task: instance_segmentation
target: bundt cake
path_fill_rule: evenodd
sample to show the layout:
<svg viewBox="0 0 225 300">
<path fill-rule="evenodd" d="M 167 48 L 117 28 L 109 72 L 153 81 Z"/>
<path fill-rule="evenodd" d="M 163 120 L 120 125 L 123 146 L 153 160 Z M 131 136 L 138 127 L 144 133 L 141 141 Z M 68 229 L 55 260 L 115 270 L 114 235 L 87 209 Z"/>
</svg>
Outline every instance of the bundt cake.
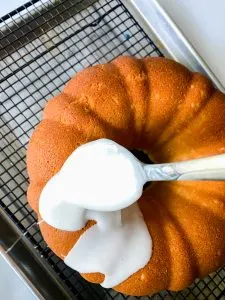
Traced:
<svg viewBox="0 0 225 300">
<path fill-rule="evenodd" d="M 153 58 L 137 59 L 133 57 L 119 57 L 112 62 L 87 68 L 79 73 L 67 83 L 62 93 L 48 102 L 43 113 L 43 119 L 34 131 L 30 140 L 27 152 L 27 165 L 30 182 L 27 195 L 29 203 L 40 219 L 38 205 L 41 192 L 46 183 L 58 172 L 69 155 L 80 145 L 101 138 L 111 139 L 129 149 L 143 150 L 153 162 L 161 163 L 184 160 L 225 153 L 225 95 L 214 88 L 209 79 L 198 73 L 193 73 L 177 62 L 163 58 Z M 202 277 L 225 265 L 225 182 L 189 182 L 156 182 L 145 189 L 138 203 L 153 241 L 153 254 L 146 266 L 135 273 L 113 289 L 129 295 L 147 295 L 166 289 L 175 291 L 180 290 L 191 284 L 196 277 Z M 43 222 L 39 225 L 45 240 L 54 253 L 63 259 L 84 232 L 93 225 L 94 221 L 90 220 L 84 229 L 73 232 L 59 230 Z M 81 274 L 89 282 L 100 283 L 104 280 L 104 274 L 99 273 Z"/>
</svg>

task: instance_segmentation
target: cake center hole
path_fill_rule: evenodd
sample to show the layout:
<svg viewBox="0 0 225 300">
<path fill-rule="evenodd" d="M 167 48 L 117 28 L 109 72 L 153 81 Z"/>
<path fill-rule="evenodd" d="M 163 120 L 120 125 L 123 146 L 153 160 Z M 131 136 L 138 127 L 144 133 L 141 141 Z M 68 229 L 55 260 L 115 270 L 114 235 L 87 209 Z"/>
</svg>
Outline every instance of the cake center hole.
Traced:
<svg viewBox="0 0 225 300">
<path fill-rule="evenodd" d="M 132 149 L 130 150 L 135 157 L 142 162 L 146 164 L 153 164 L 153 163 L 150 159 L 148 155 L 144 152 L 140 150 L 134 149 Z M 152 182 L 146 182 L 143 188 L 144 191 L 151 183 Z"/>
</svg>

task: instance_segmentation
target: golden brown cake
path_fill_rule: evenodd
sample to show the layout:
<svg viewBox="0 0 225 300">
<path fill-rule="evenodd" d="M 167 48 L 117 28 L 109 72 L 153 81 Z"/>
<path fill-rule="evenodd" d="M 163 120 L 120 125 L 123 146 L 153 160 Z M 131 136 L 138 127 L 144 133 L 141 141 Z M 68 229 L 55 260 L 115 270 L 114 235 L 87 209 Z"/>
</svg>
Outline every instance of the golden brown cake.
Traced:
<svg viewBox="0 0 225 300">
<path fill-rule="evenodd" d="M 62 93 L 48 102 L 44 110 L 43 118 L 31 137 L 27 153 L 27 164 L 30 181 L 28 192 L 28 201 L 37 214 L 40 193 L 49 179 L 58 172 L 69 155 L 80 145 L 89 141 L 105 137 L 113 140 L 130 149 L 140 149 L 147 153 L 152 160 L 159 163 L 185 160 L 217 154 L 225 153 L 225 95 L 215 89 L 210 81 L 201 74 L 191 72 L 179 63 L 163 58 L 152 58 L 138 59 L 130 57 L 120 57 L 109 63 L 88 68 L 80 72 L 68 82 Z M 153 241 L 153 254 L 147 265 L 114 289 L 128 295 L 148 295 L 165 289 L 180 290 L 191 284 L 196 277 L 202 277 L 225 265 L 225 182 L 160 182 L 152 184 L 146 189 L 138 202 Z M 90 221 L 84 229 L 74 232 L 61 231 L 52 227 L 44 222 L 40 225 L 43 236 L 48 245 L 63 260 L 81 235 L 94 221 Z M 103 281 L 104 275 L 99 273 L 81 275 L 91 282 L 99 283 Z"/>
</svg>

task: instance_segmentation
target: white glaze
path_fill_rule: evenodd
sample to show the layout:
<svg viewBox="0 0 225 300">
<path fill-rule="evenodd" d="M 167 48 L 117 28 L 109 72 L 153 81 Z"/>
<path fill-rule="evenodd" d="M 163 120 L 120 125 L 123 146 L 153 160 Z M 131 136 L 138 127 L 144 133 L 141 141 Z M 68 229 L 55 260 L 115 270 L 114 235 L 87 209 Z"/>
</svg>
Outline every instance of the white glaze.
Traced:
<svg viewBox="0 0 225 300">
<path fill-rule="evenodd" d="M 86 210 L 70 202 L 68 202 L 65 196 L 66 192 L 66 189 L 63 184 L 61 180 L 60 172 L 52 177 L 48 182 L 44 188 L 41 194 L 39 202 L 39 211 L 41 215 L 45 222 L 54 227 L 63 230 L 71 231 L 75 231 L 80 229 L 85 226 L 87 221 L 85 215 L 86 217 Z"/>
<path fill-rule="evenodd" d="M 146 180 L 146 175 L 141 164 L 127 149 L 108 139 L 102 139 L 85 144 L 76 149 L 69 157 L 64 164 L 60 172 L 61 180 L 61 184 L 67 187 L 68 192 L 65 196 L 67 201 L 88 209 L 106 211 L 112 211 L 127 207 L 138 200 L 142 194 L 143 186 Z M 76 189 L 74 189 L 74 185 L 76 182 Z"/>
<path fill-rule="evenodd" d="M 134 203 L 141 196 L 143 185 L 146 180 L 142 165 L 128 150 L 110 140 L 102 139 L 82 146 L 75 150 L 66 161 L 58 174 L 52 177 L 42 191 L 39 203 L 39 210 L 42 217 L 47 223 L 59 229 L 73 231 L 78 230 L 85 226 L 88 220 L 95 220 L 97 223 L 82 234 L 77 242 L 65 258 L 65 263 L 74 269 L 82 273 L 102 272 L 105 276 L 105 281 L 101 284 L 105 287 L 112 287 L 120 283 L 147 264 L 151 256 L 152 247 L 151 238 L 138 205 Z"/>
<path fill-rule="evenodd" d="M 105 228 L 105 220 L 110 220 L 101 212 L 97 213 L 94 218 L 98 222 L 89 229 L 86 233 L 82 235 L 74 247 L 69 252 L 65 259 L 65 263 L 72 268 L 82 273 L 87 273 L 98 272 L 105 274 L 105 278 L 101 285 L 106 288 L 110 288 L 119 284 L 125 280 L 131 275 L 146 265 L 151 257 L 152 245 L 150 236 L 142 215 L 137 204 L 134 204 L 129 207 L 122 210 L 121 213 L 121 221 L 122 225 L 111 222 Z M 119 217 L 114 215 L 119 213 L 117 212 L 108 212 L 104 214 L 109 214 L 111 220 L 116 219 Z M 104 217 L 104 223 L 99 226 L 98 219 Z"/>
</svg>

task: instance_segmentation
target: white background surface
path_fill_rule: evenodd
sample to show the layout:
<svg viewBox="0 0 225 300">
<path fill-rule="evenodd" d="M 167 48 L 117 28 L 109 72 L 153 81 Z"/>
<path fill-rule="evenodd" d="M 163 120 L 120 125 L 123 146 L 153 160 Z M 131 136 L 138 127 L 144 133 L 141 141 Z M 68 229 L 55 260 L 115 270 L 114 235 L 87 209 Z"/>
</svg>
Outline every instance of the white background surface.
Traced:
<svg viewBox="0 0 225 300">
<path fill-rule="evenodd" d="M 194 47 L 201 55 L 202 57 L 212 70 L 218 77 L 225 88 L 225 0 L 158 0 L 158 1 L 175 22 Z"/>
<path fill-rule="evenodd" d="M 0 17 L 4 16 L 5 15 L 15 9 L 19 7 L 29 1 L 29 0 L 25 1 L 27 0 L 0 0 Z"/>
<path fill-rule="evenodd" d="M 3 258 L 0 253 L 0 298 L 6 300 L 37 300 L 37 298 L 32 292 L 17 275 L 4 258 Z"/>
</svg>

